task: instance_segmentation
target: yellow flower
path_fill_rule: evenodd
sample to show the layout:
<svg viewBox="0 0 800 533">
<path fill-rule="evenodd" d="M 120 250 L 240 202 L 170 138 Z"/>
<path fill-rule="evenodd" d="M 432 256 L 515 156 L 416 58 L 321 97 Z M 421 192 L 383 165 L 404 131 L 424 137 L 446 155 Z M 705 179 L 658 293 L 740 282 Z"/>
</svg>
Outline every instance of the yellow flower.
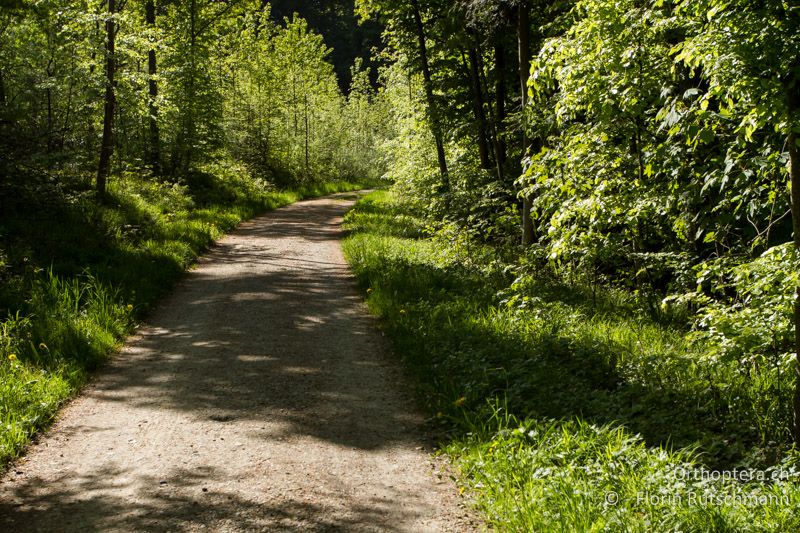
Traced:
<svg viewBox="0 0 800 533">
<path fill-rule="evenodd" d="M 398 312 L 402 315 L 405 315 L 406 313 L 407 312 L 403 309 L 402 309 Z"/>
<path fill-rule="evenodd" d="M 133 305 L 132 304 L 128 304 L 126 307 L 127 310 L 130 311 L 133 309 Z"/>
<path fill-rule="evenodd" d="M 370 294 L 374 291 L 373 290 L 372 288 L 368 288 L 366 292 L 368 293 L 366 294 Z"/>
<path fill-rule="evenodd" d="M 38 347 L 39 347 L 40 350 L 47 350 L 48 348 L 46 344 L 42 342 L 43 343 L 40 343 Z"/>
<path fill-rule="evenodd" d="M 436 418 L 443 418 L 444 416 L 444 414 L 440 411 L 436 413 Z"/>
<path fill-rule="evenodd" d="M 8 356 L 9 361 L 13 362 L 17 360 L 17 355 L 13 353 L 9 355 Z"/>
<path fill-rule="evenodd" d="M 458 407 L 464 405 L 465 401 L 466 403 L 466 398 L 463 396 L 453 402 L 453 405 Z"/>
</svg>

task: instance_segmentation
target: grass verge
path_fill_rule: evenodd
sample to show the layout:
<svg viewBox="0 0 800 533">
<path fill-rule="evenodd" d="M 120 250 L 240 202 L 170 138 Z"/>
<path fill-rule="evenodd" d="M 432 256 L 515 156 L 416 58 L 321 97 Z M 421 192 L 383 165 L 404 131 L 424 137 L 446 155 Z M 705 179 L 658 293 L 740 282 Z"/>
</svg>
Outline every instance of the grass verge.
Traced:
<svg viewBox="0 0 800 533">
<path fill-rule="evenodd" d="M 286 191 L 274 191 L 266 184 L 250 177 L 243 168 L 218 162 L 190 175 L 183 184 L 161 183 L 130 174 L 116 177 L 109 185 L 109 199 L 99 203 L 89 185 L 62 179 L 56 181 L 33 177 L 0 191 L 4 203 L 0 212 L 0 316 L 6 317 L 0 321 L 0 468 L 17 455 L 36 432 L 48 425 L 63 402 L 83 386 L 90 372 L 99 366 L 134 327 L 137 320 L 164 295 L 201 252 L 238 223 L 261 212 L 289 204 L 301 199 L 363 188 L 364 184 L 347 182 L 322 183 Z"/>
<path fill-rule="evenodd" d="M 371 310 L 379 316 L 399 355 L 418 378 L 419 392 L 432 418 L 449 435 L 442 447 L 460 469 L 462 487 L 470 492 L 494 529 L 509 531 L 800 531 L 800 493 L 796 453 L 767 439 L 783 411 L 769 408 L 769 389 L 739 374 L 735 365 L 725 365 L 705 356 L 712 348 L 640 311 L 631 295 L 562 284 L 544 274 L 517 276 L 495 250 L 464 240 L 455 232 L 428 233 L 424 222 L 384 190 L 361 199 L 345 219 L 350 232 L 344 251 L 362 286 Z"/>
</svg>

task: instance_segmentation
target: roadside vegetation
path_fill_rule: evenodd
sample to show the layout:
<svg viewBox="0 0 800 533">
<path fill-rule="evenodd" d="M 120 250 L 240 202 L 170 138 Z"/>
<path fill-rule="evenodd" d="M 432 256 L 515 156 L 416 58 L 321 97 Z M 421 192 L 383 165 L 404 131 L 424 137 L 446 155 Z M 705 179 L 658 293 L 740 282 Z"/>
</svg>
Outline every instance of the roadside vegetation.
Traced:
<svg viewBox="0 0 800 533">
<path fill-rule="evenodd" d="M 800 86 L 800 8 L 782 0 L 361 0 L 297 3 L 314 14 L 311 27 L 300 15 L 275 20 L 269 2 L 71 2 L 11 0 L 0 6 L 0 373 L 0 462 L 11 458 L 203 249 L 237 221 L 295 198 L 384 177 L 394 188 L 365 198 L 348 217 L 347 257 L 402 359 L 416 375 L 432 422 L 445 433 L 443 449 L 460 466 L 462 484 L 498 530 L 798 531 L 797 444 L 800 440 Z M 351 64 L 331 66 L 326 40 L 309 27 L 330 28 L 329 41 L 355 47 Z M 383 47 L 364 49 L 382 27 Z"/>
<path fill-rule="evenodd" d="M 461 467 L 462 481 L 497 529 L 517 531 L 785 531 L 798 529 L 796 463 L 800 429 L 800 139 L 800 55 L 795 44 L 800 33 L 800 10 L 790 2 L 730 0 L 463 0 L 357 0 L 360 15 L 385 23 L 386 55 L 394 61 L 382 73 L 393 119 L 389 140 L 381 145 L 394 192 L 362 202 L 350 217 L 349 259 L 402 357 L 417 374 L 432 418 L 450 433 L 442 447 Z M 673 473 L 684 464 L 729 479 L 688 482 Z M 737 468 L 786 479 L 778 482 L 730 479 Z M 787 500 L 748 500 L 745 495 L 780 495 Z"/>
<path fill-rule="evenodd" d="M 512 531 L 780 531 L 800 528 L 800 492 L 796 453 L 778 449 L 770 434 L 785 423 L 786 410 L 775 409 L 757 425 L 748 422 L 760 408 L 774 403 L 770 387 L 739 375 L 737 362 L 721 363 L 712 357 L 716 346 L 675 325 L 678 317 L 654 314 L 632 294 L 577 280 L 566 282 L 545 269 L 513 263 L 500 251 L 445 228 L 433 229 L 426 217 L 395 194 L 380 190 L 360 200 L 347 216 L 345 251 L 373 312 L 380 316 L 398 354 L 418 379 L 420 396 L 434 426 L 445 434 L 442 450 L 454 460 L 461 474 L 460 481 L 495 528 Z"/>
<path fill-rule="evenodd" d="M 17 455 L 31 437 L 51 421 L 57 410 L 113 352 L 203 250 L 245 218 L 303 198 L 364 187 L 383 173 L 375 147 L 385 128 L 383 107 L 361 56 L 370 54 L 356 43 L 343 54 L 350 54 L 351 64 L 337 66 L 350 76 L 339 80 L 328 58 L 331 51 L 301 16 L 271 17 L 269 4 L 258 2 L 31 2 L 14 0 L 0 4 L 0 468 Z M 348 19 L 354 17 L 339 6 L 335 12 Z"/>
<path fill-rule="evenodd" d="M 46 198 L 39 189 L 31 191 L 31 196 L 16 198 L 27 213 L 4 211 L 0 221 L 6 251 L 0 266 L 0 308 L 7 317 L 0 322 L 0 464 L 16 456 L 33 434 L 50 423 L 59 407 L 84 384 L 91 371 L 103 364 L 125 337 L 191 265 L 196 257 L 227 231 L 254 215 L 309 197 L 363 188 L 364 183 L 328 182 L 282 191 L 250 179 L 244 167 L 212 166 L 194 178 L 205 182 L 201 193 L 192 193 L 187 185 L 143 181 L 135 175 L 118 176 L 109 186 L 109 199 L 99 204 L 91 191 L 77 183 L 47 190 Z"/>
</svg>

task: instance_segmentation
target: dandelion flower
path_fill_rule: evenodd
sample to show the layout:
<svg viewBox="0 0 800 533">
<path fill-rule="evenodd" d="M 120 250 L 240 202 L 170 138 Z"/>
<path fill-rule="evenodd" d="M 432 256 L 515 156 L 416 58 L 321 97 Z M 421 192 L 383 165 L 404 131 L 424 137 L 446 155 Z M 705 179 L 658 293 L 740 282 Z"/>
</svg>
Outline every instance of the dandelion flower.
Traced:
<svg viewBox="0 0 800 533">
<path fill-rule="evenodd" d="M 128 304 L 126 307 L 127 310 L 130 311 L 133 309 L 133 305 L 132 304 Z"/>
<path fill-rule="evenodd" d="M 11 354 L 9 354 L 8 357 L 9 361 L 13 362 L 17 360 L 17 355 L 13 353 Z"/>
<path fill-rule="evenodd" d="M 453 406 L 454 405 L 458 407 L 462 406 L 466 402 L 466 398 L 463 396 L 453 402 Z"/>
<path fill-rule="evenodd" d="M 47 350 L 48 348 L 46 344 L 42 342 L 38 346 L 40 350 Z"/>
</svg>

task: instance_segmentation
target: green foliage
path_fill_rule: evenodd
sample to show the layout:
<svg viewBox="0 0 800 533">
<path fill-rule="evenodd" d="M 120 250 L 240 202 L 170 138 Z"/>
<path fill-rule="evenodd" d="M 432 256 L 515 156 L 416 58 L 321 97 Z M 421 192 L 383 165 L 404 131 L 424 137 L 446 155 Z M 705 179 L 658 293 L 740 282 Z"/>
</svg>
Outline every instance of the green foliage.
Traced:
<svg viewBox="0 0 800 533">
<path fill-rule="evenodd" d="M 168 291 L 186 268 L 223 233 L 256 214 L 306 197 L 362 188 L 363 183 L 327 182 L 280 193 L 261 180 L 251 178 L 242 166 L 217 162 L 205 165 L 187 178 L 191 185 L 151 182 L 131 173 L 119 176 L 110 184 L 110 200 L 100 204 L 81 182 L 61 181 L 58 188 L 47 182 L 34 187 L 14 189 L 16 202 L 0 215 L 0 249 L 10 250 L 1 263 L 0 308 L 3 313 L 0 324 L 0 465 L 17 455 L 32 435 L 50 422 L 61 404 L 81 387 L 89 373 L 103 363 L 135 325 L 137 320 Z"/>
<path fill-rule="evenodd" d="M 534 65 L 530 85 L 537 106 L 552 109 L 552 116 L 535 117 L 534 128 L 545 140 L 543 150 L 533 156 L 523 181 L 534 199 L 534 211 L 550 259 L 566 267 L 611 274 L 612 269 L 623 271 L 635 268 L 637 277 L 647 275 L 647 267 L 634 255 L 663 249 L 670 232 L 667 216 L 674 215 L 667 189 L 650 168 L 658 140 L 656 129 L 652 124 L 653 109 L 663 88 L 672 84 L 669 51 L 664 38 L 671 28 L 661 12 L 641 7 L 637 2 L 616 2 L 582 1 L 574 9 L 575 22 L 565 35 L 546 41 Z"/>
<path fill-rule="evenodd" d="M 735 480 L 686 482 L 675 470 L 757 468 L 793 474 L 794 452 L 787 451 L 789 375 L 775 373 L 769 365 L 754 365 L 744 372 L 738 359 L 719 357 L 717 338 L 703 338 L 667 325 L 667 309 L 658 321 L 629 292 L 578 283 L 566 285 L 534 263 L 521 267 L 510 263 L 496 250 L 453 230 L 433 231 L 421 215 L 398 196 L 379 191 L 361 199 L 345 218 L 350 233 L 344 251 L 365 292 L 370 309 L 378 315 L 398 354 L 418 378 L 419 395 L 431 416 L 430 422 L 446 433 L 445 451 L 458 461 L 464 483 L 492 524 L 502 530 L 549 530 L 554 523 L 563 530 L 777 530 L 794 527 L 800 495 L 795 481 L 743 484 Z M 785 260 L 776 250 L 741 275 L 759 277 L 750 294 L 774 300 L 775 263 Z M 620 500 L 610 505 L 604 497 L 614 491 Z M 772 499 L 749 501 L 751 495 L 773 495 Z"/>
<path fill-rule="evenodd" d="M 753 473 L 768 481 L 743 483 L 736 479 L 714 480 L 714 472 L 703 468 L 697 456 L 691 452 L 648 448 L 639 438 L 618 427 L 590 425 L 582 421 L 517 420 L 498 408 L 495 417 L 463 441 L 449 445 L 446 451 L 456 458 L 466 478 L 466 488 L 476 494 L 478 504 L 494 527 L 503 531 L 773 531 L 792 530 L 800 526 L 796 513 L 800 507 L 800 496 L 794 478 L 798 475 L 794 459 L 775 469 Z M 784 479 L 772 483 L 773 476 Z"/>
<path fill-rule="evenodd" d="M 791 82 L 796 52 L 785 48 L 794 39 L 795 17 L 776 3 L 685 2 L 675 6 L 668 2 L 601 2 L 586 0 L 576 3 L 567 32 L 545 42 L 534 65 L 529 85 L 533 100 L 529 113 L 532 132 L 542 138 L 543 149 L 531 155 L 531 162 L 520 183 L 532 197 L 542 243 L 550 259 L 563 268 L 592 272 L 637 288 L 691 290 L 690 267 L 712 257 L 729 255 L 743 259 L 786 241 L 789 236 L 785 141 L 787 128 L 786 84 Z"/>
<path fill-rule="evenodd" d="M 231 154 L 264 179 L 283 187 L 313 182 L 376 177 L 382 173 L 374 150 L 375 138 L 381 136 L 386 116 L 381 107 L 371 105 L 375 97 L 368 70 L 358 66 L 349 98 L 340 89 L 322 37 L 312 32 L 299 16 L 276 24 L 269 20 L 269 5 L 255 0 L 230 3 L 201 0 L 190 2 L 157 4 L 154 24 L 146 24 L 143 4 L 129 4 L 113 17 L 117 26 L 115 66 L 116 140 L 114 163 L 116 171 L 152 167 L 151 154 L 157 154 L 156 173 L 183 178 L 221 155 Z M 53 166 L 73 174 L 96 168 L 103 115 L 101 103 L 105 88 L 103 23 L 107 15 L 98 7 L 82 2 L 43 2 L 27 9 L 2 14 L 0 37 L 0 176 L 11 178 L 20 167 L 46 172 Z M 149 75 L 149 51 L 155 60 L 155 75 Z M 153 87 L 158 95 L 149 100 Z"/>
<path fill-rule="evenodd" d="M 14 456 L 34 432 L 46 425 L 64 399 L 76 391 L 90 371 L 103 362 L 113 348 L 203 250 L 243 219 L 303 197 L 356 188 L 355 183 L 373 182 L 383 171 L 375 146 L 386 128 L 387 107 L 369 83 L 370 72 L 359 63 L 353 66 L 352 89 L 345 97 L 328 60 L 329 50 L 300 17 L 271 23 L 268 4 L 255 0 L 232 2 L 215 1 L 118 3 L 116 13 L 107 13 L 107 3 L 45 1 L 14 3 L 0 10 L 0 324 L 2 328 L 0 382 L 0 463 Z M 114 73 L 114 150 L 107 194 L 99 199 L 88 184 L 97 170 L 108 57 Z M 107 57 L 106 20 L 113 19 L 115 54 Z"/>
<path fill-rule="evenodd" d="M 340 93 L 333 67 L 326 60 L 330 51 L 324 44 L 321 36 L 311 33 L 305 21 L 296 17 L 283 27 L 251 29 L 255 26 L 252 22 L 236 36 L 235 52 L 226 59 L 226 67 L 231 71 L 229 96 L 226 100 L 226 136 L 234 154 L 248 164 L 253 171 L 280 185 L 306 183 L 328 179 L 360 179 L 377 178 L 381 172 L 375 145 L 382 132 L 385 119 L 380 106 L 371 104 L 376 97 L 368 81 L 369 73 L 361 68 L 361 61 L 353 66 L 352 87 L 346 99 Z"/>
<path fill-rule="evenodd" d="M 791 352 L 793 348 L 792 309 L 795 295 L 793 289 L 797 284 L 798 268 L 793 245 L 788 244 L 770 248 L 755 260 L 743 263 L 719 260 L 702 264 L 698 272 L 698 291 L 677 297 L 666 299 L 666 303 L 683 300 L 695 303 L 700 308 L 697 317 L 700 334 L 714 341 L 722 356 L 738 361 L 745 368 L 765 364 L 781 368 L 787 374 L 790 370 Z"/>
<path fill-rule="evenodd" d="M 270 14 L 274 20 L 280 21 L 297 13 L 306 20 L 314 31 L 324 37 L 326 46 L 331 49 L 330 61 L 333 65 L 342 90 L 347 90 L 352 84 L 354 79 L 351 66 L 358 62 L 369 63 L 372 68 L 379 62 L 373 55 L 374 50 L 381 48 L 381 25 L 373 21 L 359 24 L 354 9 L 355 0 L 307 0 L 300 2 L 293 0 L 271 0 L 270 5 Z"/>
</svg>

